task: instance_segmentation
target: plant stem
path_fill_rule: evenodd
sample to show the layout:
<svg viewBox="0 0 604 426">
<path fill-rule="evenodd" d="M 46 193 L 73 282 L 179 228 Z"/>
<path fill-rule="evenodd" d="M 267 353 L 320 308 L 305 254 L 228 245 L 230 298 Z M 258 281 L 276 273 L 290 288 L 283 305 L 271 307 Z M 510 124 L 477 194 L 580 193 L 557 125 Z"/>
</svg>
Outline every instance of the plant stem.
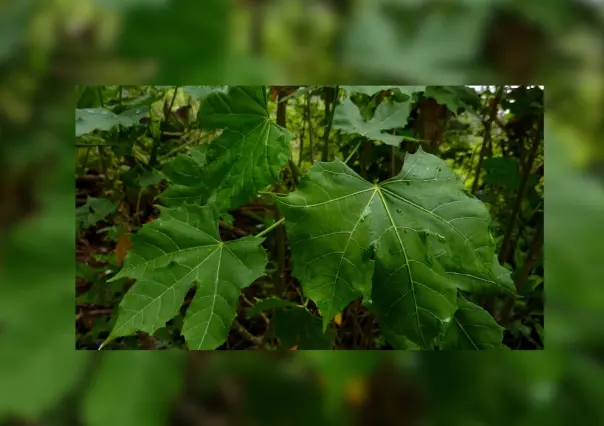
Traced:
<svg viewBox="0 0 604 426">
<path fill-rule="evenodd" d="M 512 239 L 512 235 L 515 228 L 516 222 L 521 210 L 523 201 L 528 185 L 529 179 L 533 166 L 543 135 L 543 122 L 541 121 L 538 126 L 528 157 L 523 167 L 521 181 L 517 193 L 514 207 L 511 212 L 506 230 L 504 236 L 499 255 L 499 261 L 503 264 L 508 258 L 513 249 Z"/>
<path fill-rule="evenodd" d="M 300 137 L 299 153 L 298 162 L 297 166 L 300 167 L 302 162 L 303 156 L 304 142 L 306 125 L 305 114 L 304 112 L 303 116 L 302 127 Z"/>
<path fill-rule="evenodd" d="M 523 287 L 529 276 L 543 244 L 543 218 L 540 218 L 540 220 L 536 230 L 530 247 L 526 255 L 526 259 L 520 272 L 515 281 L 516 292 L 521 295 Z M 515 303 L 516 301 L 516 296 L 510 296 L 505 302 L 502 308 L 499 317 L 500 319 L 499 324 L 507 324 L 512 317 Z"/>
<path fill-rule="evenodd" d="M 280 193 L 264 191 L 258 191 L 258 194 L 263 195 L 275 195 L 284 196 L 289 194 L 284 193 Z"/>
<path fill-rule="evenodd" d="M 158 162 L 160 163 L 169 158 L 174 154 L 184 148 L 193 144 L 201 142 L 206 139 L 209 139 L 210 135 L 211 134 L 205 134 L 207 135 L 203 135 L 198 138 L 189 141 L 183 144 L 178 146 L 170 151 L 166 154 L 158 158 Z M 168 132 L 163 133 L 167 135 Z"/>
<path fill-rule="evenodd" d="M 308 126 L 309 140 L 311 159 L 311 164 L 314 164 L 313 140 L 313 133 L 311 116 L 310 103 L 310 95 L 307 95 L 306 104 L 306 117 L 308 121 Z"/>
<path fill-rule="evenodd" d="M 171 100 L 169 108 L 170 113 L 171 112 L 174 104 L 175 103 L 175 99 L 176 97 L 180 86 L 175 86 L 174 93 Z"/>
<path fill-rule="evenodd" d="M 102 94 L 102 86 L 99 86 L 97 90 L 98 95 L 101 106 L 103 108 L 105 107 Z"/>
<path fill-rule="evenodd" d="M 289 166 L 291 170 L 292 174 L 293 182 L 295 187 L 298 187 L 301 173 L 296 165 L 293 161 L 294 160 L 289 160 Z"/>
<path fill-rule="evenodd" d="M 484 158 L 491 143 L 491 130 L 492 124 L 496 117 L 499 105 L 503 97 L 505 86 L 500 86 L 497 90 L 495 97 L 490 109 L 488 118 L 483 121 L 484 131 L 483 143 L 480 152 L 478 160 L 478 164 L 475 172 L 475 176 L 471 191 L 474 196 L 477 191 L 482 169 Z"/>
<path fill-rule="evenodd" d="M 346 164 L 352 157 L 356 152 L 360 146 L 362 142 L 362 138 L 357 144 L 353 150 L 349 155 L 344 162 Z"/>
<path fill-rule="evenodd" d="M 329 138 L 332 126 L 336 108 L 338 103 L 339 86 L 336 86 L 334 90 L 333 99 L 330 99 L 326 91 L 326 98 L 325 96 L 326 104 L 326 115 L 329 114 L 325 131 L 324 138 L 324 145 L 323 156 L 322 161 L 328 161 L 329 147 Z M 330 88 L 326 87 L 325 90 L 330 90 Z M 329 99 L 332 102 L 328 102 Z M 331 104 L 330 106 L 327 104 Z"/>
<path fill-rule="evenodd" d="M 251 333 L 236 319 L 234 319 L 232 324 L 237 331 L 238 332 L 247 340 L 255 345 L 260 347 L 263 346 L 264 340 L 263 338 L 255 336 Z"/>
<path fill-rule="evenodd" d="M 283 227 L 280 226 L 275 229 L 276 234 L 277 264 L 276 289 L 275 287 L 276 293 L 283 297 L 286 295 L 287 285 L 285 270 L 286 266 L 287 249 L 286 244 L 286 235 Z M 278 210 L 276 212 L 280 220 L 285 221 Z"/>
<path fill-rule="evenodd" d="M 257 233 L 256 237 L 261 237 L 265 235 L 278 226 L 285 222 L 285 218 L 282 218 L 258 234 Z"/>
</svg>

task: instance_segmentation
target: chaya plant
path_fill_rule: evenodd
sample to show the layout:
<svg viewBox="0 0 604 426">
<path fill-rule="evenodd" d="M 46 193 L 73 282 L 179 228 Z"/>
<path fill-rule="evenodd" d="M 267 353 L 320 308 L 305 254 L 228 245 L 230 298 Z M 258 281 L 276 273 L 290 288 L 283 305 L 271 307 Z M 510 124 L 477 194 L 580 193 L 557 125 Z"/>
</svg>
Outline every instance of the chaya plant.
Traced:
<svg viewBox="0 0 604 426">
<path fill-rule="evenodd" d="M 470 300 L 478 295 L 514 293 L 510 273 L 498 263 L 489 227 L 490 217 L 484 204 L 466 191 L 460 180 L 444 161 L 419 149 L 413 154 L 407 154 L 399 174 L 381 183 L 368 182 L 340 160 L 316 163 L 301 179 L 296 190 L 275 200 L 282 215 L 293 257 L 293 275 L 300 281 L 304 296 L 314 301 L 323 317 L 323 333 L 332 319 L 354 300 L 360 298 L 365 306 L 376 315 L 385 338 L 394 348 L 447 349 L 500 349 L 503 331 L 488 312 Z M 141 331 L 152 334 L 177 315 L 188 290 L 194 285 L 197 291 L 185 315 L 182 332 L 190 350 L 215 349 L 225 341 L 237 312 L 240 291 L 263 275 L 268 260 L 261 243 L 269 228 L 257 236 L 224 242 L 218 234 L 218 220 L 226 211 L 248 202 L 260 189 L 279 181 L 279 171 L 290 159 L 290 133 L 271 121 L 265 87 L 233 87 L 212 93 L 203 100 L 197 121 L 206 129 L 222 129 L 222 134 L 213 142 L 187 156 L 176 157 L 165 171 L 172 183 L 164 195 L 170 207 L 163 207 L 160 218 L 146 225 L 132 238 L 133 245 L 118 276 L 137 279 L 120 304 L 118 319 L 107 341 Z M 375 120 L 360 119 L 350 99 L 336 107 L 334 128 L 362 134 L 379 134 L 386 129 L 405 126 L 413 97 L 408 92 L 403 101 L 378 108 Z M 388 144 L 399 144 L 400 140 L 389 137 Z"/>
</svg>

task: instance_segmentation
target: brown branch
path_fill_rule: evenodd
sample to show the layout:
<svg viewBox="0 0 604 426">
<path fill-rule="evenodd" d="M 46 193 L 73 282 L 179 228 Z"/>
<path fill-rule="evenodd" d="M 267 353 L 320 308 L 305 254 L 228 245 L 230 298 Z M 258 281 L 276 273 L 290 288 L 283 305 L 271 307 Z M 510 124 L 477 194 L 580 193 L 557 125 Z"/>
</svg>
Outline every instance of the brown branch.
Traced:
<svg viewBox="0 0 604 426">
<path fill-rule="evenodd" d="M 249 235 L 247 232 L 242 230 L 238 228 L 227 224 L 222 221 L 219 221 L 219 226 L 224 229 L 234 234 L 241 236 L 245 236 Z"/>
<path fill-rule="evenodd" d="M 526 257 L 525 261 L 521 270 L 515 281 L 516 290 L 519 295 L 522 292 L 524 285 L 528 279 L 540 252 L 543 244 L 543 235 L 544 227 L 543 218 L 540 218 L 539 222 Z M 506 300 L 500 312 L 499 319 L 500 317 L 499 323 L 504 324 L 508 322 L 512 315 L 516 299 L 513 295 Z"/>
<path fill-rule="evenodd" d="M 492 124 L 496 117 L 499 106 L 504 94 L 504 90 L 505 86 L 500 86 L 497 90 L 494 98 L 490 106 L 488 118 L 483 122 L 484 128 L 483 143 L 480 152 L 474 180 L 471 192 L 475 195 L 478 189 L 484 158 L 491 143 L 491 130 Z"/>
<path fill-rule="evenodd" d="M 528 186 L 529 179 L 533 166 L 543 135 L 543 119 L 539 123 L 529 154 L 522 171 L 522 179 L 517 192 L 515 203 L 511 212 L 508 224 L 504 236 L 499 256 L 499 262 L 503 264 L 509 257 L 509 255 L 513 248 L 512 239 L 513 232 L 515 228 L 516 222 L 522 207 L 522 202 Z"/>
<path fill-rule="evenodd" d="M 264 338 L 255 336 L 251 333 L 236 319 L 233 322 L 233 326 L 239 334 L 240 334 L 248 341 L 256 346 L 261 347 L 264 345 Z"/>
</svg>

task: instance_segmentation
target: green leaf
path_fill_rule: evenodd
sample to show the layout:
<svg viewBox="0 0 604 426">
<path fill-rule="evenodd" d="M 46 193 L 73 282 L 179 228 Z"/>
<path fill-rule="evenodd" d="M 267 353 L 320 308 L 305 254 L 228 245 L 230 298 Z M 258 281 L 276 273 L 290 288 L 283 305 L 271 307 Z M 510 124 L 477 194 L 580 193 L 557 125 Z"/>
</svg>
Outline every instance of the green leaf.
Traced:
<svg viewBox="0 0 604 426">
<path fill-rule="evenodd" d="M 516 158 L 508 157 L 497 157 L 493 158 L 485 159 L 483 165 L 485 173 L 483 180 L 485 184 L 504 186 L 513 191 L 517 190 L 520 184 L 521 179 L 518 161 Z M 538 183 L 539 179 L 538 175 L 530 175 L 528 184 L 529 188 L 534 186 Z"/>
<path fill-rule="evenodd" d="M 463 86 L 428 86 L 424 93 L 424 97 L 435 99 L 437 103 L 445 106 L 454 113 L 457 113 L 461 108 L 476 107 L 479 105 L 480 101 L 479 97 L 473 89 Z"/>
<path fill-rule="evenodd" d="M 441 342 L 441 348 L 446 350 L 453 349 L 462 350 L 469 349 L 473 350 L 500 349 L 502 342 L 504 328 L 498 325 L 491 315 L 487 311 L 464 298 L 461 294 L 458 298 L 458 309 L 455 314 L 452 321 Z"/>
<path fill-rule="evenodd" d="M 218 220 L 213 208 L 188 205 L 177 208 L 163 208 L 159 219 L 143 227 L 132 239 L 133 245 L 125 260 L 123 269 L 111 281 L 126 276 L 138 280 L 128 291 L 120 304 L 120 311 L 116 324 L 107 341 L 141 331 L 152 334 L 177 315 L 186 294 L 192 285 L 196 282 L 196 294 L 187 311 L 182 331 L 189 348 L 194 350 L 215 349 L 225 341 L 235 316 L 241 289 L 248 286 L 265 272 L 266 254 L 260 245 L 264 239 L 253 237 L 245 237 L 235 241 L 221 242 L 218 230 Z"/>
<path fill-rule="evenodd" d="M 226 92 L 227 88 L 224 86 L 185 86 L 181 89 L 187 94 L 196 99 L 200 100 L 204 99 L 212 93 L 217 92 Z"/>
<path fill-rule="evenodd" d="M 198 117 L 199 125 L 206 130 L 222 129 L 222 134 L 207 146 L 206 157 L 204 164 L 194 159 L 180 159 L 187 164 L 186 172 L 176 179 L 173 173 L 167 173 L 174 183 L 164 192 L 163 198 L 167 204 L 174 205 L 182 203 L 215 204 L 218 211 L 223 211 L 240 206 L 251 199 L 256 192 L 270 184 L 278 181 L 281 168 L 291 157 L 290 145 L 291 134 L 281 127 L 272 122 L 267 106 L 267 94 L 264 87 L 231 87 L 227 93 L 219 92 L 212 93 L 201 104 Z M 180 172 L 180 166 L 172 169 Z"/>
<path fill-rule="evenodd" d="M 425 91 L 425 86 L 342 86 L 342 89 L 349 93 L 358 93 L 366 95 L 371 97 L 377 93 L 386 90 L 398 90 L 401 94 L 406 95 L 410 98 L 413 93 Z"/>
<path fill-rule="evenodd" d="M 488 27 L 492 8 L 490 3 L 474 2 L 473 7 L 445 8 L 432 11 L 424 15 L 422 20 L 415 23 L 407 23 L 400 17 L 410 15 L 404 8 L 401 14 L 393 13 L 393 8 L 385 8 L 378 2 L 365 2 L 360 4 L 345 25 L 343 61 L 363 75 L 390 80 L 395 79 L 409 81 L 446 81 L 453 84 L 464 84 L 470 77 L 471 73 L 468 67 L 460 64 L 473 64 L 483 42 L 485 31 Z M 403 2 L 397 1 L 399 9 Z M 415 31 L 411 30 L 413 26 L 417 27 Z"/>
<path fill-rule="evenodd" d="M 148 170 L 144 170 L 136 180 L 140 188 L 144 188 L 161 183 L 165 178 L 162 172 L 156 170 L 150 169 Z"/>
<path fill-rule="evenodd" d="M 413 350 L 420 350 L 421 348 L 420 346 L 414 343 L 404 336 L 399 334 L 396 334 L 391 332 L 385 331 L 383 334 L 389 344 L 396 350 L 406 350 L 404 351 Z"/>
<path fill-rule="evenodd" d="M 495 246 L 489 231 L 490 217 L 483 203 L 468 194 L 459 179 L 444 161 L 419 149 L 417 153 L 406 155 L 403 169 L 397 176 L 378 184 L 368 183 L 340 160 L 328 163 L 316 163 L 301 181 L 299 189 L 285 197 L 277 198 L 278 206 L 284 216 L 294 259 L 293 273 L 300 281 L 306 296 L 314 300 L 324 316 L 324 330 L 334 316 L 355 299 L 364 296 L 371 287 L 372 307 L 386 332 L 404 336 L 424 348 L 431 347 L 433 339 L 446 328 L 457 308 L 457 289 L 502 291 L 494 270 Z"/>
<path fill-rule="evenodd" d="M 411 110 L 410 103 L 406 102 L 399 103 L 395 102 L 382 103 L 378 106 L 372 119 L 366 122 L 362 117 L 358 107 L 349 99 L 345 99 L 336 108 L 334 115 L 333 127 L 347 134 L 357 134 L 365 137 L 371 140 L 380 141 L 389 145 L 398 146 L 404 139 L 400 136 L 396 136 L 385 132 L 386 130 L 405 127 Z"/>
<path fill-rule="evenodd" d="M 89 109 L 76 109 L 76 130 L 75 135 L 78 136 L 89 133 L 95 130 L 107 131 L 118 125 L 127 127 L 135 125 L 144 114 L 145 110 L 140 108 L 126 111 L 122 114 L 118 115 L 107 109 L 103 108 L 91 108 Z"/>
<path fill-rule="evenodd" d="M 107 425 L 120 426 L 144 425 L 149 426 L 162 426 L 169 422 L 173 403 L 179 395 L 183 383 L 186 358 L 180 351 L 165 351 L 151 355 L 141 351 L 128 351 L 124 353 L 106 352 L 86 394 L 83 403 L 83 420 L 87 426 L 103 426 Z"/>
<path fill-rule="evenodd" d="M 177 186 L 179 191 L 184 191 L 199 184 L 203 178 L 202 171 L 207 162 L 207 150 L 210 145 L 201 145 L 192 149 L 188 155 L 180 155 L 169 160 L 163 167 L 162 172 L 171 183 L 171 187 Z M 169 204 L 179 204 L 181 201 L 171 199 L 169 190 L 164 192 L 163 197 Z"/>
<path fill-rule="evenodd" d="M 497 254 L 493 254 L 493 271 L 495 276 L 497 288 L 491 292 L 504 296 L 513 296 L 515 293 L 515 285 L 511 277 L 511 271 L 507 269 L 499 263 Z M 480 289 L 475 286 L 473 287 L 469 287 L 470 291 L 472 290 L 476 293 L 481 293 Z M 488 287 L 482 287 L 488 290 Z"/>
<path fill-rule="evenodd" d="M 297 306 L 289 309 L 278 309 L 272 317 L 271 322 L 275 335 L 279 339 L 282 346 L 289 348 L 297 345 L 299 350 L 325 350 L 330 349 L 333 345 L 335 334 L 333 330 L 323 332 L 320 319 L 314 316 L 305 308 Z"/>
<path fill-rule="evenodd" d="M 76 209 L 76 219 L 79 229 L 85 229 L 94 225 L 116 211 L 117 205 L 107 198 L 100 198 L 88 197 L 86 204 Z"/>
<path fill-rule="evenodd" d="M 252 307 L 245 309 L 249 315 L 256 315 L 261 312 L 270 310 L 278 308 L 291 307 L 297 307 L 299 306 L 289 300 L 285 300 L 277 297 L 271 297 L 264 299 L 260 300 Z"/>
</svg>

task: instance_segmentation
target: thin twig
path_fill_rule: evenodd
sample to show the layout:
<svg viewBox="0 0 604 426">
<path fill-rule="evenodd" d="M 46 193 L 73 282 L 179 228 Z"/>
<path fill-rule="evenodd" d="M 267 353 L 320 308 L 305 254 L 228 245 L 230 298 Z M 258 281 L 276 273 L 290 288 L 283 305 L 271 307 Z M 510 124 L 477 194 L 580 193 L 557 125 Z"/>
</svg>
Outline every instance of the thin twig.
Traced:
<svg viewBox="0 0 604 426">
<path fill-rule="evenodd" d="M 261 237 L 265 235 L 278 226 L 285 222 L 285 218 L 282 218 L 258 234 L 257 233 L 256 237 Z"/>
<path fill-rule="evenodd" d="M 344 162 L 345 164 L 348 163 L 348 162 L 356 152 L 360 146 L 362 142 L 362 139 L 361 139 L 350 154 L 349 155 Z"/>
<path fill-rule="evenodd" d="M 222 221 L 219 221 L 219 223 L 220 227 L 228 231 L 240 236 L 246 236 L 250 234 L 238 228 L 227 224 Z"/>
<path fill-rule="evenodd" d="M 253 307 L 256 305 L 248 299 L 243 292 L 242 294 L 241 292 L 241 296 L 245 303 L 246 303 L 252 307 Z M 270 321 L 269 319 L 264 312 L 259 312 L 259 314 L 263 319 L 268 327 L 270 325 Z"/>
<path fill-rule="evenodd" d="M 251 333 L 236 319 L 233 322 L 233 324 L 234 328 L 247 340 L 255 345 L 259 347 L 263 346 L 264 342 L 264 338 L 255 336 Z"/>
</svg>

